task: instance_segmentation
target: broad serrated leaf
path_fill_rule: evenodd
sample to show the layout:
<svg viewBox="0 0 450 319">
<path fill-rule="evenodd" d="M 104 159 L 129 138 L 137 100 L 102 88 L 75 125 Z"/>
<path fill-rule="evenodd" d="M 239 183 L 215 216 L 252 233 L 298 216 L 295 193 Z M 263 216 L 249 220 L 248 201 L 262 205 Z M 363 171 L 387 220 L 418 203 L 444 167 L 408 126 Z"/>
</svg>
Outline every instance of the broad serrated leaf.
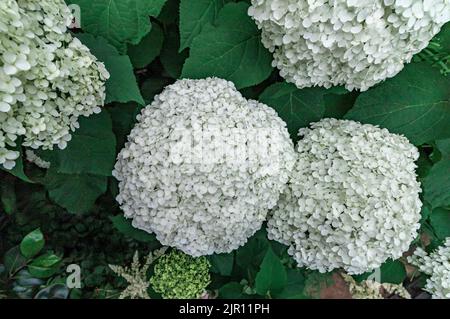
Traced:
<svg viewBox="0 0 450 319">
<path fill-rule="evenodd" d="M 450 159 L 450 139 L 444 139 L 442 140 L 437 140 L 435 143 L 438 149 L 442 156 L 448 158 L 446 159 Z"/>
<path fill-rule="evenodd" d="M 113 130 L 116 137 L 117 143 L 117 151 L 120 151 L 123 147 L 130 132 L 134 125 L 136 121 L 136 117 L 139 113 L 141 109 L 137 104 L 133 103 L 129 103 L 125 104 L 118 104 L 111 107 L 107 109 L 111 117 L 113 124 Z"/>
<path fill-rule="evenodd" d="M 83 44 L 85 44 L 98 59 L 100 61 L 104 62 L 105 66 L 110 74 L 110 78 L 106 81 L 106 96 L 105 103 L 117 102 L 124 103 L 134 101 L 144 106 L 144 101 L 140 93 L 139 89 L 130 59 L 127 55 L 120 55 L 116 48 L 112 47 L 103 37 L 95 37 L 92 35 L 84 33 L 86 34 L 77 34 L 77 36 Z"/>
<path fill-rule="evenodd" d="M 33 257 L 39 253 L 42 249 L 44 246 L 45 242 L 44 237 L 40 229 L 39 228 L 27 234 L 22 240 L 20 244 L 20 250 L 23 256 L 27 258 L 29 258 Z"/>
<path fill-rule="evenodd" d="M 428 221 L 429 216 L 430 216 L 432 211 L 428 203 L 423 203 L 421 210 L 421 217 L 420 224 L 423 225 L 424 225 L 424 223 Z"/>
<path fill-rule="evenodd" d="M 150 64 L 160 53 L 162 46 L 164 38 L 162 29 L 156 23 L 152 25 L 152 30 L 136 45 L 129 45 L 127 53 L 132 63 L 135 68 L 143 68 Z"/>
<path fill-rule="evenodd" d="M 211 264 L 211 268 L 210 271 L 216 273 L 217 273 L 223 276 L 230 276 L 232 273 L 234 262 L 234 253 L 230 253 L 226 254 L 214 254 L 210 256 L 208 256 L 208 260 L 209 260 Z"/>
<path fill-rule="evenodd" d="M 322 119 L 326 111 L 325 96 L 329 94 L 342 94 L 348 92 L 337 87 L 330 90 L 322 88 L 313 88 L 299 89 L 293 84 L 283 82 L 281 83 L 276 83 L 268 87 L 259 97 L 259 101 L 270 106 L 276 110 L 278 114 L 286 123 L 291 136 L 294 141 L 298 139 L 297 134 L 299 129 L 307 126 L 311 123 Z"/>
<path fill-rule="evenodd" d="M 403 263 L 397 260 L 394 261 L 390 260 L 386 262 L 380 267 L 381 283 L 388 283 L 399 284 L 403 282 L 406 277 L 406 272 L 405 267 Z"/>
<path fill-rule="evenodd" d="M 158 21 L 166 25 L 173 24 L 177 23 L 179 19 L 179 10 L 180 0 L 167 0 L 160 13 L 158 16 Z"/>
<path fill-rule="evenodd" d="M 190 47 L 194 39 L 201 31 L 205 25 L 213 23 L 221 9 L 228 0 L 180 0 L 180 27 L 179 25 L 180 32 L 180 52 L 184 49 Z"/>
<path fill-rule="evenodd" d="M 112 130 L 112 122 L 108 112 L 104 111 L 99 114 L 93 115 L 87 118 L 82 116 L 79 120 L 80 126 L 72 135 L 72 139 L 68 143 L 67 147 L 63 150 L 55 149 L 47 158 L 51 162 L 50 170 L 58 173 L 67 174 L 89 174 L 105 176 L 110 176 L 115 162 L 116 148 L 116 140 Z"/>
<path fill-rule="evenodd" d="M 434 232 L 436 235 L 440 240 L 444 240 L 448 237 L 450 237 L 450 211 L 446 209 L 442 208 L 437 208 L 433 210 L 432 211 L 429 217 L 430 219 L 430 223 L 433 228 Z"/>
<path fill-rule="evenodd" d="M 435 37 L 435 41 L 440 45 L 440 49 L 444 52 L 450 54 L 450 22 L 449 22 L 444 25 L 439 33 Z"/>
<path fill-rule="evenodd" d="M 48 191 L 50 198 L 57 204 L 66 209 L 71 213 L 76 214 L 80 214 L 88 212 L 93 206 L 97 198 L 107 191 L 107 177 L 103 176 L 91 175 L 81 174 L 83 175 L 77 175 L 59 174 L 55 172 L 49 171 L 46 177 L 46 188 Z"/>
<path fill-rule="evenodd" d="M 287 269 L 287 283 L 283 290 L 279 293 L 275 293 L 274 297 L 278 299 L 305 299 L 306 297 L 304 294 L 305 281 L 305 277 L 302 271 L 298 269 Z"/>
<path fill-rule="evenodd" d="M 160 57 L 161 62 L 165 70 L 169 76 L 175 79 L 179 78 L 181 74 L 183 66 L 188 55 L 188 50 L 185 50 L 179 53 L 179 34 L 177 28 L 172 26 L 167 29 L 165 34 L 163 46 Z"/>
<path fill-rule="evenodd" d="M 106 38 L 112 44 L 120 51 L 124 52 L 126 48 L 126 43 L 137 44 L 150 31 L 151 27 L 149 16 L 157 17 L 166 1 L 167 0 L 69 0 L 68 4 L 76 4 L 80 6 L 81 12 L 81 26 L 84 31 Z"/>
<path fill-rule="evenodd" d="M 450 78 L 445 77 L 436 69 L 426 63 L 415 63 L 409 65 L 397 76 L 361 94 L 356 101 L 355 107 L 348 112 L 345 118 L 371 124 L 379 125 L 394 133 L 404 134 L 414 144 L 418 145 L 438 139 L 442 139 L 450 137 L 450 91 Z"/>
<path fill-rule="evenodd" d="M 141 242 L 149 243 L 151 242 L 155 242 L 156 238 L 154 234 L 150 234 L 142 230 L 133 227 L 130 220 L 126 219 L 123 215 L 118 215 L 110 218 L 113 224 L 118 231 L 124 235 L 131 238 Z"/>
<path fill-rule="evenodd" d="M 433 163 L 428 156 L 423 150 L 419 150 L 420 152 L 419 158 L 416 162 L 417 166 L 416 172 L 418 176 L 420 181 L 422 181 L 428 174 L 433 165 Z"/>
<path fill-rule="evenodd" d="M 238 3 L 230 3 L 224 6 L 220 12 L 214 26 L 210 25 L 205 26 L 202 31 L 194 40 L 191 46 L 190 55 L 186 61 L 182 73 L 182 77 L 196 79 L 214 76 L 232 81 L 238 89 L 258 84 L 268 78 L 272 71 L 271 61 L 272 57 L 269 51 L 261 44 L 260 33 L 255 24 L 247 14 L 249 5 L 243 2 Z"/>
<path fill-rule="evenodd" d="M 256 274 L 259 270 L 263 259 L 270 245 L 269 244 L 265 230 L 259 230 L 255 235 L 251 237 L 245 245 L 239 248 L 236 252 L 236 263 L 238 267 L 238 272 L 240 276 L 244 276 L 250 281 L 254 281 Z"/>
<path fill-rule="evenodd" d="M 431 204 L 432 208 L 450 206 L 450 162 L 448 159 L 444 159 L 435 164 L 429 171 L 423 182 L 424 198 L 427 202 Z"/>
<path fill-rule="evenodd" d="M 250 296 L 245 294 L 243 291 L 243 287 L 240 283 L 236 282 L 230 282 L 222 286 L 219 290 L 219 296 L 220 298 L 229 299 L 247 299 L 251 298 Z"/>
<path fill-rule="evenodd" d="M 153 77 L 148 79 L 142 84 L 141 88 L 142 94 L 145 100 L 146 104 L 150 104 L 152 103 L 155 96 L 156 95 L 162 92 L 165 87 L 166 86 L 171 83 L 170 79 L 161 77 Z"/>
<path fill-rule="evenodd" d="M 281 292 L 285 288 L 287 281 L 287 274 L 285 269 L 279 258 L 275 254 L 271 248 L 269 248 L 261 264 L 260 269 L 256 276 L 255 283 L 256 292 L 260 295 L 263 296 L 275 294 Z"/>
</svg>

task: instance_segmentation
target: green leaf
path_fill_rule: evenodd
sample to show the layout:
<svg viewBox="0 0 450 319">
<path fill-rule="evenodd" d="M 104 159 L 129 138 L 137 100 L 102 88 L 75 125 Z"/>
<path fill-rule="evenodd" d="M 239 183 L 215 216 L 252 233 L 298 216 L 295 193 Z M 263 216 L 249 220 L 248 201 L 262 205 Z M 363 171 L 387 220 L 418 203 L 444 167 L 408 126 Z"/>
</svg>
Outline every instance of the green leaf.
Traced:
<svg viewBox="0 0 450 319">
<path fill-rule="evenodd" d="M 450 206 L 450 160 L 441 160 L 432 167 L 425 178 L 423 182 L 424 198 L 427 202 L 431 204 L 432 208 Z"/>
<path fill-rule="evenodd" d="M 77 36 L 83 44 L 85 44 L 100 61 L 104 62 L 105 66 L 110 74 L 110 78 L 106 81 L 106 98 L 105 103 L 118 102 L 124 103 L 134 101 L 144 106 L 144 101 L 140 93 L 133 70 L 133 67 L 129 58 L 127 55 L 120 55 L 117 50 L 117 49 L 112 46 L 102 37 L 95 37 L 89 34 L 77 34 Z"/>
<path fill-rule="evenodd" d="M 450 211 L 446 209 L 442 208 L 438 208 L 433 210 L 430 216 L 430 223 L 436 235 L 440 240 L 444 240 L 445 238 L 450 237 Z"/>
<path fill-rule="evenodd" d="M 110 218 L 113 224 L 118 231 L 124 235 L 138 241 L 146 243 L 155 242 L 156 238 L 154 234 L 150 234 L 142 230 L 133 227 L 130 220 L 126 219 L 123 215 L 118 215 Z"/>
<path fill-rule="evenodd" d="M 440 140 L 436 141 L 436 145 L 442 156 L 448 158 L 446 159 L 450 159 L 450 139 L 443 139 L 445 140 Z"/>
<path fill-rule="evenodd" d="M 78 4 L 81 9 L 81 25 L 83 30 L 92 34 L 104 37 L 120 51 L 123 52 L 126 47 L 126 43 L 138 44 L 143 37 L 150 32 L 151 26 L 149 16 L 157 17 L 166 1 L 167 0 L 69 0 L 67 4 Z"/>
<path fill-rule="evenodd" d="M 117 142 L 117 150 L 120 151 L 123 147 L 130 132 L 134 125 L 136 121 L 136 117 L 139 113 L 141 109 L 137 104 L 133 103 L 128 103 L 126 104 L 118 104 L 113 107 L 108 108 L 108 111 L 111 117 L 113 125 L 113 130 L 116 136 Z"/>
<path fill-rule="evenodd" d="M 146 103 L 148 104 L 152 103 L 155 96 L 156 95 L 161 93 L 165 87 L 165 86 L 169 84 L 170 82 L 168 78 L 156 77 L 152 77 L 148 79 L 142 84 L 142 86 L 141 91 Z"/>
<path fill-rule="evenodd" d="M 0 185 L 0 198 L 2 206 L 5 212 L 5 213 L 10 215 L 14 213 L 17 209 L 17 201 L 15 189 L 15 184 L 14 180 L 9 180 L 11 181 L 3 181 Z"/>
<path fill-rule="evenodd" d="M 135 68 L 143 68 L 150 64 L 160 53 L 162 46 L 164 38 L 163 33 L 161 27 L 157 24 L 153 24 L 151 32 L 144 37 L 137 45 L 128 45 L 128 54 L 132 63 Z"/>
<path fill-rule="evenodd" d="M 240 283 L 236 282 L 230 282 L 222 286 L 219 290 L 219 296 L 220 298 L 229 299 L 246 299 L 250 298 L 250 296 L 243 293 L 243 287 Z"/>
<path fill-rule="evenodd" d="M 66 285 L 60 284 L 53 284 L 53 285 L 46 287 L 42 289 L 35 295 L 34 299 L 68 299 L 68 298 L 70 291 Z"/>
<path fill-rule="evenodd" d="M 190 47 L 194 39 L 201 31 L 204 26 L 208 24 L 213 24 L 213 23 L 218 15 L 219 11 L 225 4 L 226 0 L 181 0 L 180 5 L 180 52 L 184 49 Z"/>
<path fill-rule="evenodd" d="M 340 87 L 334 87 L 327 90 L 327 94 L 324 95 L 324 101 L 326 108 L 323 118 L 333 118 L 340 119 L 344 118 L 345 114 L 354 106 L 356 100 L 359 95 L 359 92 L 349 92 L 345 89 Z"/>
<path fill-rule="evenodd" d="M 76 214 L 82 214 L 88 212 L 93 206 L 97 198 L 107 191 L 107 177 L 92 175 L 75 175 L 59 174 L 55 173 L 50 169 L 46 177 L 46 185 L 50 198 L 57 204 L 66 209 L 71 213 Z"/>
<path fill-rule="evenodd" d="M 168 75 L 173 78 L 177 79 L 181 76 L 183 65 L 185 61 L 188 56 L 188 50 L 185 50 L 179 53 L 179 34 L 177 28 L 173 26 L 167 29 L 164 39 L 163 47 L 161 52 L 160 59 L 163 66 Z"/>
<path fill-rule="evenodd" d="M 81 117 L 79 120 L 80 126 L 76 131 L 72 133 L 72 138 L 65 149 L 52 151 L 48 158 L 51 164 L 50 169 L 55 172 L 65 174 L 89 174 L 105 176 L 110 176 L 115 163 L 116 151 L 116 141 L 115 136 L 112 131 L 112 122 L 108 112 L 101 112 L 100 114 L 96 114 L 89 117 Z"/>
<path fill-rule="evenodd" d="M 433 163 L 428 156 L 424 151 L 420 149 L 420 154 L 419 158 L 416 163 L 418 167 L 417 166 L 416 172 L 419 177 L 419 180 L 422 181 L 428 174 L 433 165 Z"/>
<path fill-rule="evenodd" d="M 190 55 L 183 68 L 182 75 L 183 78 L 192 78 L 196 79 L 214 76 L 233 81 L 238 89 L 258 84 L 268 78 L 272 71 L 271 61 L 272 57 L 269 51 L 263 47 L 260 37 L 260 33 L 256 25 L 247 14 L 248 4 L 243 2 L 226 4 L 219 14 L 215 26 L 208 25 L 204 27 L 202 31 L 194 40 L 191 46 Z"/>
<path fill-rule="evenodd" d="M 28 269 L 30 274 L 38 278 L 46 278 L 50 277 L 55 274 L 58 270 L 61 260 L 61 258 L 51 253 L 46 253 L 46 254 L 39 256 L 28 265 Z"/>
<path fill-rule="evenodd" d="M 19 246 L 14 246 L 14 247 L 7 251 L 4 256 L 3 259 L 3 263 L 5 267 L 6 270 L 10 276 L 17 272 L 19 270 L 26 265 L 27 261 L 25 257 L 21 254 Z"/>
<path fill-rule="evenodd" d="M 362 283 L 360 282 L 367 280 L 372 274 L 373 276 L 373 271 L 368 271 L 370 272 L 364 272 L 366 273 L 356 275 L 352 275 L 353 279 L 358 283 Z"/>
<path fill-rule="evenodd" d="M 287 269 L 287 284 L 283 290 L 279 293 L 275 293 L 273 297 L 280 299 L 305 299 L 306 297 L 304 294 L 305 281 L 305 277 L 301 270 L 297 269 Z"/>
<path fill-rule="evenodd" d="M 249 240 L 245 245 L 239 248 L 236 252 L 236 263 L 238 267 L 239 275 L 246 277 L 252 284 L 263 260 L 269 247 L 269 242 L 265 230 L 260 230 L 253 236 Z"/>
<path fill-rule="evenodd" d="M 40 229 L 39 228 L 35 230 L 26 235 L 21 242 L 20 246 L 20 250 L 23 256 L 27 258 L 31 258 L 38 254 L 42 249 L 44 246 L 45 242 L 44 237 Z"/>
<path fill-rule="evenodd" d="M 16 159 L 14 168 L 10 170 L 4 169 L 2 165 L 0 165 L 0 169 L 28 183 L 34 183 L 33 181 L 28 178 L 24 171 L 23 158 L 23 154 L 22 147 L 18 146 L 14 148 L 13 149 L 13 150 L 18 151 L 20 154 L 19 158 Z M 19 139 L 20 140 L 15 143 L 20 146 L 23 142 Z"/>
<path fill-rule="evenodd" d="M 435 38 L 437 43 L 440 45 L 440 48 L 442 51 L 450 54 L 450 22 L 449 22 L 444 25 L 439 33 L 440 34 L 437 34 Z"/>
<path fill-rule="evenodd" d="M 34 277 L 29 273 L 27 269 L 22 269 L 16 273 L 13 278 L 12 285 L 12 291 L 21 299 L 31 299 L 37 290 L 40 286 L 45 284 L 44 280 Z"/>
<path fill-rule="evenodd" d="M 17 286 L 26 287 L 34 287 L 42 285 L 46 283 L 41 279 L 37 278 L 35 278 L 29 273 L 27 269 L 22 269 L 14 276 L 15 282 L 13 283 L 19 285 Z"/>
<path fill-rule="evenodd" d="M 405 267 L 403 263 L 397 260 L 394 261 L 390 260 L 386 262 L 380 267 L 381 283 L 388 283 L 399 284 L 403 282 L 406 277 L 406 272 Z"/>
<path fill-rule="evenodd" d="M 210 271 L 214 273 L 217 273 L 223 276 L 230 276 L 232 273 L 234 262 L 234 253 L 230 253 L 226 254 L 214 254 L 210 256 L 208 256 L 208 260 L 209 260 L 211 264 L 211 268 Z"/>
<path fill-rule="evenodd" d="M 272 295 L 282 291 L 285 287 L 287 282 L 287 274 L 285 269 L 279 258 L 275 254 L 271 248 L 269 248 L 263 260 L 259 271 L 256 277 L 255 284 L 256 292 L 260 295 L 265 296 L 268 294 Z"/>
<path fill-rule="evenodd" d="M 450 91 L 450 78 L 445 77 L 436 69 L 426 63 L 414 63 L 406 66 L 404 70 L 397 76 L 361 94 L 358 98 L 354 108 L 349 111 L 345 118 L 371 124 L 379 125 L 394 133 L 404 134 L 414 144 L 419 145 L 437 139 L 442 139 L 450 137 Z"/>
<path fill-rule="evenodd" d="M 432 211 L 428 203 L 424 202 L 422 207 L 421 210 L 421 217 L 420 224 L 423 225 L 427 222 L 430 216 Z"/>
<path fill-rule="evenodd" d="M 333 94 L 347 93 L 337 88 L 329 90 L 322 88 L 313 88 L 299 89 L 293 84 L 283 82 L 281 83 L 276 83 L 268 87 L 260 96 L 259 101 L 270 106 L 276 110 L 278 114 L 286 123 L 291 136 L 294 141 L 298 140 L 297 134 L 299 129 L 307 126 L 311 123 L 322 119 L 326 111 L 325 96 Z"/>
<path fill-rule="evenodd" d="M 158 17 L 158 21 L 159 21 L 166 25 L 173 24 L 177 23 L 179 16 L 179 12 L 180 0 L 167 0 Z"/>
</svg>

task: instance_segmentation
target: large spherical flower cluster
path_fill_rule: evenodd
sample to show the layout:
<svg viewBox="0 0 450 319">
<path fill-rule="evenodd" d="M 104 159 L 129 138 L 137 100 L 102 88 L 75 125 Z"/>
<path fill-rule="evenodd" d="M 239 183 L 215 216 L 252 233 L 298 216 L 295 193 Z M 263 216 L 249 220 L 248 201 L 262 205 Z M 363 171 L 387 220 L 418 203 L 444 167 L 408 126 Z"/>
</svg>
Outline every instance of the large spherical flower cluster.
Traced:
<svg viewBox="0 0 450 319">
<path fill-rule="evenodd" d="M 154 273 L 150 280 L 153 289 L 160 294 L 165 299 L 193 299 L 201 297 L 206 291 L 207 286 L 211 283 L 209 271 L 210 264 L 206 257 L 200 257 L 194 258 L 177 250 L 172 250 L 171 252 L 160 257 L 155 264 Z"/>
<path fill-rule="evenodd" d="M 250 15 L 262 31 L 262 42 L 274 55 L 273 65 L 280 69 L 281 76 L 300 87 L 344 85 L 350 90 L 356 89 L 365 90 L 385 79 L 395 76 L 412 57 L 426 47 L 431 39 L 450 18 L 450 0 L 336 0 L 332 1 L 318 0 L 252 0 L 252 5 L 249 10 Z"/>
<path fill-rule="evenodd" d="M 450 299 L 450 238 L 447 238 L 444 245 L 440 247 L 429 255 L 421 248 L 416 249 L 413 256 L 408 257 L 408 261 L 419 268 L 420 271 L 430 276 L 426 283 L 425 289 L 432 294 L 433 299 Z"/>
<path fill-rule="evenodd" d="M 365 125 L 352 121 L 325 119 L 299 131 L 301 138 L 298 145 L 298 159 L 289 183 L 289 191 L 283 196 L 268 223 L 269 238 L 276 240 L 289 246 L 289 252 L 299 265 L 324 272 L 343 267 L 349 274 L 357 274 L 372 270 L 378 267 L 389 258 L 397 259 L 408 249 L 411 242 L 416 236 L 419 228 L 421 205 L 419 198 L 420 186 L 416 179 L 414 160 L 418 160 L 419 152 L 405 137 L 390 133 L 373 125 Z"/>
<path fill-rule="evenodd" d="M 34 148 L 52 149 L 54 145 L 64 148 L 71 137 L 70 132 L 78 127 L 77 117 L 100 112 L 99 105 L 103 105 L 105 96 L 105 81 L 109 76 L 103 64 L 98 62 L 84 45 L 67 31 L 72 19 L 71 12 L 63 0 L 5 0 L 0 2 L 0 164 L 7 169 L 13 168 L 20 152 L 12 150 L 16 145 L 19 137 L 23 138 L 22 145 Z"/>
<path fill-rule="evenodd" d="M 164 245 L 175 247 L 193 256 L 230 252 L 242 245 L 261 227 L 269 209 L 275 206 L 281 193 L 285 188 L 295 161 L 295 151 L 284 122 L 280 119 L 272 108 L 252 100 L 246 100 L 236 89 L 233 83 L 218 78 L 208 78 L 200 80 L 180 80 L 166 88 L 138 117 L 138 122 L 132 131 L 124 148 L 120 153 L 113 174 L 119 181 L 120 193 L 117 198 L 127 218 L 131 218 L 134 227 L 155 233 L 159 241 Z"/>
</svg>

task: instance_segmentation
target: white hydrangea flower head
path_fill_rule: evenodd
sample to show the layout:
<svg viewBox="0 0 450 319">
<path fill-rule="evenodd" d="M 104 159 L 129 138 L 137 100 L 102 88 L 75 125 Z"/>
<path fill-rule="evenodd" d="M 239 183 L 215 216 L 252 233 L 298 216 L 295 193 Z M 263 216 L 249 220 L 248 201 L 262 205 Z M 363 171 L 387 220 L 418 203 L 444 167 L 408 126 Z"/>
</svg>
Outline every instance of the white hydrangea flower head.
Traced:
<svg viewBox="0 0 450 319">
<path fill-rule="evenodd" d="M 273 66 L 278 68 L 282 77 L 300 87 L 323 86 L 327 88 L 344 84 L 348 90 L 358 89 L 364 91 L 387 78 L 393 77 L 403 69 L 405 63 L 409 63 L 414 55 L 424 49 L 445 23 L 450 21 L 450 0 L 297 0 L 251 0 L 252 5 L 248 12 L 262 31 L 262 44 L 273 53 Z"/>
<path fill-rule="evenodd" d="M 416 249 L 413 256 L 408 257 L 409 262 L 419 268 L 420 271 L 430 276 L 426 283 L 425 290 L 432 294 L 432 299 L 450 299 L 450 238 L 447 238 L 444 244 L 429 255 L 421 248 Z"/>
<path fill-rule="evenodd" d="M 70 34 L 67 29 L 72 19 L 71 12 L 63 0 L 2 0 L 0 4 L 0 165 L 7 169 L 13 168 L 20 152 L 10 150 L 16 146 L 19 138 L 23 140 L 21 145 L 33 148 L 51 149 L 56 145 L 63 149 L 71 138 L 71 132 L 78 128 L 78 117 L 100 112 L 105 99 L 105 82 L 109 75 L 103 64 L 97 61 L 88 48 Z"/>
<path fill-rule="evenodd" d="M 299 267 L 307 267 L 324 273 L 341 267 L 350 274 L 360 274 L 377 268 L 389 258 L 397 259 L 408 249 L 411 242 L 417 235 L 420 219 L 421 203 L 419 199 L 420 185 L 416 178 L 415 163 L 419 156 L 419 152 L 405 137 L 391 133 L 375 126 L 346 120 L 324 119 L 319 122 L 311 124 L 311 128 L 300 129 L 299 134 L 302 138 L 298 144 L 298 158 L 289 182 L 289 190 L 283 195 L 268 222 L 268 237 L 289 246 L 289 252 L 297 262 Z"/>
<path fill-rule="evenodd" d="M 236 89 L 233 83 L 217 78 L 208 78 L 199 80 L 180 80 L 166 88 L 138 117 L 138 122 L 128 137 L 128 141 L 118 157 L 113 174 L 119 181 L 120 193 L 117 198 L 127 218 L 131 218 L 134 227 L 156 234 L 159 241 L 164 245 L 175 247 L 192 256 L 197 256 L 229 252 L 244 244 L 250 236 L 260 229 L 269 209 L 274 207 L 285 188 L 295 161 L 295 150 L 285 125 L 272 108 L 253 100 L 246 100 Z"/>
</svg>

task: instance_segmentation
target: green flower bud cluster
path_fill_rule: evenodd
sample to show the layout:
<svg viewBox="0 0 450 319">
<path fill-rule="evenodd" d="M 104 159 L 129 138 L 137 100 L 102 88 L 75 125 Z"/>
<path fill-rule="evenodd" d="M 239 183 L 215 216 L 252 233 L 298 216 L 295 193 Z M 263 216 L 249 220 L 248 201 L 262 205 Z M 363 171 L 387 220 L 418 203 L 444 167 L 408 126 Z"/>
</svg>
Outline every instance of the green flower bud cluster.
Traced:
<svg viewBox="0 0 450 319">
<path fill-rule="evenodd" d="M 205 291 L 210 282 L 210 276 L 209 272 L 210 264 L 206 257 L 201 257 L 195 258 L 176 250 L 172 250 L 171 252 L 160 257 L 155 265 L 154 274 L 150 280 L 152 287 L 156 292 L 161 294 L 164 299 L 188 299 L 199 298 Z"/>
</svg>

